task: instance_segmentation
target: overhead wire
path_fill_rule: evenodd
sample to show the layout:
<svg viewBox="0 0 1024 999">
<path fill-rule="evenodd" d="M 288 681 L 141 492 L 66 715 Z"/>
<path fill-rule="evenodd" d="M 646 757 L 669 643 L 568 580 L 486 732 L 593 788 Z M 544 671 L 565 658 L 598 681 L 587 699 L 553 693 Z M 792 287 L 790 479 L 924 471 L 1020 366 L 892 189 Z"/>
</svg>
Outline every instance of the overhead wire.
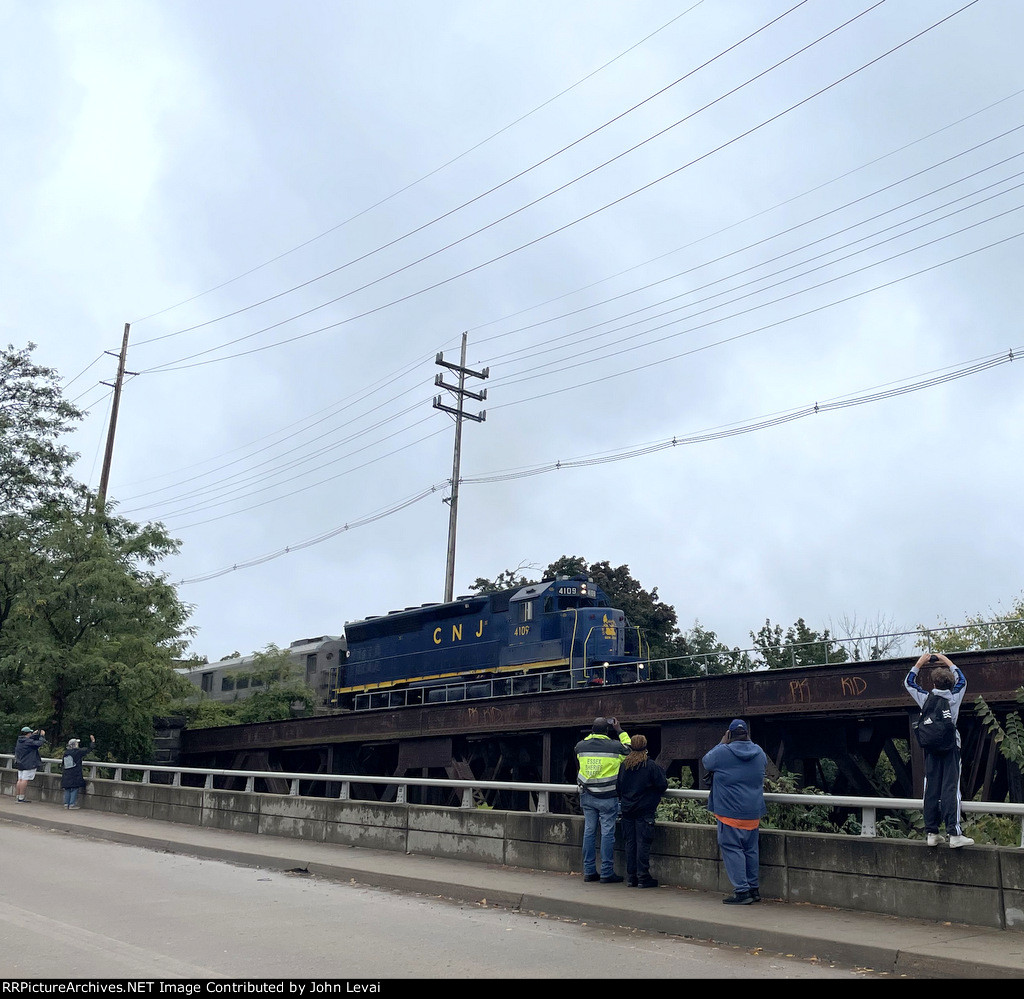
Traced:
<svg viewBox="0 0 1024 999">
<path fill-rule="evenodd" d="M 615 63 L 700 6 L 705 0 L 698 0 L 694 4 L 578 80 L 455 156 L 385 197 L 320 233 L 233 277 L 181 301 L 135 320 L 133 326 L 164 314 L 232 284 L 308 246 L 393 200 L 466 157 L 583 84 Z M 163 337 L 158 337 L 138 344 L 152 342 Z"/>
<path fill-rule="evenodd" d="M 917 226 L 906 228 L 867 247 L 863 247 L 845 255 L 815 264 L 815 258 L 788 265 L 774 272 L 762 275 L 742 284 L 675 307 L 666 311 L 574 341 L 571 345 L 571 363 L 567 363 L 564 357 L 548 360 L 497 379 L 494 383 L 495 389 L 532 379 L 544 373 L 562 373 L 570 369 L 605 360 L 623 353 L 627 349 L 631 352 L 648 347 L 691 331 L 685 330 L 638 345 L 634 341 L 651 333 L 672 327 L 678 322 L 685 322 L 781 286 L 880 247 L 895 240 L 901 239 L 921 229 L 938 224 L 966 211 L 972 210 L 985 202 L 1020 189 L 1024 184 L 1019 183 L 1014 186 Z M 689 314 L 684 317 L 662 325 L 632 333 L 622 338 L 583 349 L 582 344 L 599 337 L 604 338 L 642 324 L 655 321 L 683 310 L 688 310 L 734 292 L 739 292 L 751 285 L 759 286 L 730 299 Z M 867 266 L 872 267 L 889 262 L 1004 217 L 1012 212 L 1020 210 L 1021 205 L 1017 205 L 947 234 L 931 239 Z M 761 304 L 754 308 L 759 308 L 775 304 L 810 290 L 815 290 L 863 271 L 865 266 L 841 274 L 822 282 Z M 646 306 L 637 311 L 644 312 L 680 297 L 687 297 L 738 275 L 734 274 L 716 279 L 672 298 Z M 914 220 L 909 219 L 829 250 L 827 256 L 832 256 L 840 251 Z M 814 264 L 800 273 L 781 279 L 772 284 L 764 285 L 765 281 L 806 264 Z M 541 349 L 534 352 L 531 359 L 539 354 L 566 349 L 560 344 L 547 349 Z M 751 266 L 748 270 L 760 268 L 773 261 L 765 261 Z M 608 353 L 609 347 L 621 347 L 629 342 L 629 347 Z M 947 206 L 938 206 L 922 215 L 926 215 Z M 732 318 L 753 310 L 745 310 L 726 318 Z M 600 352 L 599 357 L 583 360 L 588 356 Z M 782 257 L 798 251 L 787 251 Z M 605 322 L 615 322 L 624 316 Z"/>
<path fill-rule="evenodd" d="M 244 341 L 337 302 L 406 270 L 471 237 L 472 233 L 329 301 L 288 319 L 207 350 L 145 369 L 143 373 L 184 370 L 249 355 L 297 341 L 372 315 L 446 285 L 541 242 L 626 201 L 738 142 L 817 98 L 910 44 L 976 4 L 980 0 L 971 0 L 967 4 L 816 91 L 676 168 L 572 220 L 482 262 L 381 305 L 345 319 L 269 344 L 221 357 L 198 361 L 194 359 Z M 491 227 L 553 194 L 556 190 L 484 227 Z M 721 97 L 704 106 L 703 110 L 720 101 Z M 180 363 L 190 359 L 195 363 Z"/>
<path fill-rule="evenodd" d="M 599 456 L 559 460 L 512 472 L 499 472 L 484 476 L 460 477 L 460 484 L 488 484 L 535 476 L 569 469 L 629 460 L 681 446 L 690 446 L 767 429 L 832 411 L 880 402 L 899 396 L 928 389 L 986 371 L 1014 360 L 1020 355 L 1021 348 L 1013 348 L 1008 351 L 974 360 L 940 374 L 858 395 L 848 394 L 829 401 L 813 403 L 784 413 L 735 424 L 726 427 L 668 439 Z M 261 556 L 201 575 L 180 580 L 178 586 L 211 580 L 241 569 L 250 568 L 324 542 L 352 529 L 372 523 L 399 512 L 444 488 L 444 482 L 433 485 L 393 505 L 361 519 L 352 521 L 317 536 Z"/>
<path fill-rule="evenodd" d="M 809 195 L 896 154 L 906 150 L 969 120 L 1023 93 L 1024 89 L 1021 89 L 922 136 L 833 178 L 795 196 L 784 200 L 770 207 L 729 225 L 715 232 L 658 256 L 583 287 L 517 312 L 479 325 L 473 329 L 480 330 L 497 323 L 573 295 L 590 289 L 606 281 L 614 279 L 648 264 L 661 260 L 665 257 L 689 248 L 701 242 L 719 235 Z M 876 190 L 870 194 L 846 203 L 838 208 L 829 210 L 788 229 L 714 259 L 679 272 L 675 276 L 682 276 L 702 266 L 725 259 L 772 239 L 805 226 L 851 206 L 866 198 L 871 197 L 933 169 L 976 150 L 1023 127 L 1017 126 L 1000 134 L 959 152 L 924 169 Z M 650 288 L 669 279 L 662 279 L 612 297 L 591 305 L 585 306 L 561 315 L 510 330 L 477 340 L 477 346 L 498 339 L 523 331 L 539 327 L 546 324 L 628 296 Z M 256 440 L 182 469 L 177 469 L 140 481 L 145 482 L 173 475 L 176 479 L 175 486 L 179 483 L 181 473 L 226 456 L 262 443 L 270 435 L 266 435 Z M 379 386 L 389 384 L 391 379 L 407 373 L 422 363 L 423 359 L 417 359 L 399 371 L 373 384 L 359 398 L 366 398 Z M 350 407 L 351 402 L 339 408 L 329 406 L 287 426 L 274 433 L 281 433 L 324 413 L 339 412 Z M 494 364 L 499 360 L 532 348 L 527 347 L 518 349 L 507 354 L 490 358 L 489 363 Z M 303 431 L 296 431 L 283 439 L 280 443 L 299 435 Z M 255 452 L 257 454 L 277 445 L 266 445 Z M 187 481 L 194 481 L 205 476 L 194 476 Z M 246 459 L 240 458 L 227 464 L 235 464 Z M 573 331 L 565 336 L 575 336 L 580 331 Z M 329 418 L 328 414 L 315 422 L 321 422 Z M 220 469 L 215 469 L 205 475 L 215 474 Z M 150 495 L 153 491 L 139 495 L 141 496 Z M 426 357 L 433 356 L 433 351 Z M 134 497 L 126 497 L 129 501 Z"/>
<path fill-rule="evenodd" d="M 305 281 L 248 305 L 223 314 L 213 319 L 138 342 L 135 346 L 142 346 L 198 330 L 267 304 L 336 274 L 413 236 L 498 191 L 592 137 L 684 81 L 700 70 L 711 64 L 806 4 L 810 0 L 800 0 L 793 7 L 779 15 L 702 64 L 647 97 L 643 100 L 605 122 L 601 125 L 499 183 L 451 209 L 377 247 L 349 260 L 342 264 Z M 532 202 L 516 211 L 481 228 L 402 268 L 395 272 L 377 280 L 383 280 L 454 246 L 490 228 L 530 207 L 538 202 Z M 827 37 L 871 10 L 881 5 L 886 0 L 878 0 L 868 9 L 822 37 Z M 652 140 L 655 135 L 594 169 L 600 169 L 617 159 Z M 312 309 L 292 317 L 288 321 L 302 317 L 336 302 L 341 299 L 334 299 Z M 673 128 L 682 123 L 680 120 L 668 128 Z M 189 357 L 201 356 L 209 350 Z M 548 197 L 562 188 L 543 196 Z M 569 183 L 573 183 L 582 178 L 578 177 Z M 241 341 L 235 340 L 228 343 L 229 345 Z M 794 58 L 798 52 L 788 58 Z M 581 176 L 588 176 L 589 172 Z"/>
<path fill-rule="evenodd" d="M 738 301 L 751 295 L 764 293 L 772 288 L 796 279 L 804 277 L 822 268 L 834 266 L 843 260 L 865 252 L 869 249 L 875 249 L 887 242 L 904 237 L 924 226 L 919 226 L 909 229 L 905 228 L 908 224 L 916 219 L 926 216 L 965 199 L 981 192 L 975 191 L 946 203 L 946 205 L 934 207 L 912 219 L 905 219 L 898 223 L 884 228 L 867 236 L 863 236 L 842 246 L 833 247 L 829 252 L 830 257 L 851 246 L 855 246 L 867 239 L 872 238 L 899 226 L 904 226 L 903 230 L 895 235 L 876 243 L 870 247 L 860 249 L 843 257 L 829 260 L 811 267 L 799 274 L 787 278 L 783 281 L 779 281 L 774 285 L 769 285 L 743 295 L 728 302 L 721 303 L 708 309 L 702 311 L 706 312 L 713 311 L 729 304 L 734 304 Z M 191 496 L 202 494 L 204 501 L 199 507 L 191 507 L 186 511 L 176 510 L 174 515 L 184 512 L 191 512 L 196 509 L 207 509 L 214 506 L 222 505 L 229 501 L 222 498 L 226 496 L 236 495 L 245 488 L 246 483 L 256 480 L 255 469 L 264 468 L 277 459 L 269 459 L 259 464 L 229 477 L 214 487 L 209 486 L 179 494 L 175 497 L 165 500 L 165 503 L 172 503 L 186 500 Z M 574 354 L 575 360 L 573 364 L 568 366 L 561 362 L 545 362 L 518 374 L 505 376 L 496 382 L 494 386 L 510 385 L 529 380 L 553 365 L 557 365 L 559 374 L 571 367 L 581 367 L 590 362 L 581 360 L 584 355 L 600 350 L 602 355 L 595 360 L 603 361 L 608 357 L 623 353 L 623 350 L 619 350 L 609 356 L 607 343 L 587 350 L 580 350 L 582 342 L 577 335 L 574 340 Z M 307 454 L 297 457 L 290 455 L 287 462 L 270 470 L 269 476 L 274 477 L 288 474 L 296 468 L 315 460 L 358 437 L 391 421 L 391 416 L 367 429 L 351 435 L 338 443 L 326 446 L 311 454 Z M 690 302 L 685 305 L 658 315 L 646 317 L 640 321 L 604 331 L 600 336 L 608 336 L 628 328 L 632 325 L 654 321 L 681 309 L 689 309 L 709 299 L 700 299 L 695 302 Z M 691 320 L 696 317 L 692 314 L 678 320 L 633 334 L 623 339 L 617 340 L 612 345 L 620 345 L 626 342 L 662 329 L 670 328 L 678 322 Z M 1021 187 L 1020 183 L 1011 188 L 1000 192 L 958 210 L 936 219 L 932 219 L 927 225 L 933 225 L 945 220 L 960 212 L 977 207 L 982 203 L 994 197 L 1000 196 Z M 813 257 L 810 261 L 805 260 L 796 264 L 792 264 L 772 274 L 766 274 L 746 284 L 756 283 L 760 284 L 769 279 L 794 268 L 815 262 Z M 997 218 L 1008 213 L 1004 212 L 989 218 L 976 222 L 969 226 L 941 237 L 938 239 L 946 239 Z M 777 260 L 801 251 L 821 240 L 815 240 L 808 244 L 790 250 L 772 259 Z M 931 245 L 940 240 L 930 240 L 925 243 L 888 258 L 887 262 L 899 257 L 925 246 Z M 690 290 L 689 295 L 738 275 L 734 274 L 710 282 L 706 285 Z M 258 477 L 262 485 L 256 492 L 265 492 L 276 484 L 269 481 L 265 475 Z M 921 199 L 912 199 L 885 212 L 880 213 L 874 217 L 876 219 Z M 677 333 L 662 337 L 651 345 L 659 343 L 692 330 L 685 330 Z M 394 418 L 408 413 L 414 410 L 421 403 L 417 403 L 395 414 Z M 372 445 L 392 438 L 396 434 L 390 434 L 358 450 L 364 450 Z M 734 287 L 725 291 L 716 293 L 709 298 L 713 299 L 738 290 Z M 325 465 L 321 464 L 315 468 L 311 469 L 301 474 L 306 475 L 317 474 Z M 747 271 L 774 261 L 763 261 L 758 264 L 737 272 L 740 275 Z M 1021 175 L 1017 174 L 1007 178 L 1003 178 L 996 184 L 1004 184 L 1010 180 Z M 845 228 L 850 229 L 863 225 L 867 221 L 874 221 L 870 219 L 853 224 Z M 339 458 L 334 459 L 326 464 L 334 464 L 338 461 L 350 456 L 352 452 Z M 835 277 L 825 284 L 834 282 L 848 275 L 844 274 Z M 767 304 L 774 304 L 794 295 L 788 295 Z M 839 234 L 846 230 L 840 230 L 824 238 L 830 238 Z M 495 408 L 502 408 L 507 405 L 516 404 L 513 402 L 503 404 Z M 639 311 L 645 311 L 656 306 L 650 305 Z M 950 185 L 945 185 L 930 193 L 942 190 Z M 823 286 L 823 284 L 812 286 L 812 290 Z M 1015 157 L 1009 157 L 1000 162 L 1004 163 Z M 629 351 L 634 352 L 637 348 L 633 346 Z M 848 273 L 858 273 L 862 268 Z M 417 427 L 424 420 L 412 425 Z M 747 286 L 740 285 L 739 290 Z M 221 500 L 215 503 L 210 500 Z M 987 190 L 989 188 L 982 188 L 981 191 Z M 1018 210 L 1015 208 L 1008 211 Z M 979 173 L 984 171 L 975 171 Z"/>
</svg>

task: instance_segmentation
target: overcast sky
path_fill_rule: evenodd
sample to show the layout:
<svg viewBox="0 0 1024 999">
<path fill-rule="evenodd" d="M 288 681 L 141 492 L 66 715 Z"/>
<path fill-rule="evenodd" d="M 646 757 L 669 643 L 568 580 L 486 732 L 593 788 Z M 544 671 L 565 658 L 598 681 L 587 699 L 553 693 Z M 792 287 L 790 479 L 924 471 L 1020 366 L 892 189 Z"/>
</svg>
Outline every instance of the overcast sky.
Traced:
<svg viewBox="0 0 1024 999">
<path fill-rule="evenodd" d="M 123 515 L 164 522 L 183 548 L 165 567 L 194 609 L 194 651 L 211 658 L 341 630 L 346 621 L 443 598 L 454 424 L 433 406 L 436 352 L 457 363 L 461 332 L 469 331 L 468 366 L 487 369 L 484 423 L 465 423 L 455 590 L 523 563 L 542 567 L 564 553 L 621 564 L 675 607 L 684 630 L 696 620 L 742 648 L 762 622 L 911 627 L 1004 608 L 1021 592 L 1022 392 L 1021 276 L 1024 174 L 1024 5 L 1015 0 L 737 0 L 514 2 L 196 2 L 0 0 L 0 182 L 0 341 L 38 344 L 36 360 L 60 370 L 68 396 L 90 413 L 73 439 L 81 478 L 97 486 L 115 357 L 126 321 L 132 330 L 109 495 Z"/>
</svg>

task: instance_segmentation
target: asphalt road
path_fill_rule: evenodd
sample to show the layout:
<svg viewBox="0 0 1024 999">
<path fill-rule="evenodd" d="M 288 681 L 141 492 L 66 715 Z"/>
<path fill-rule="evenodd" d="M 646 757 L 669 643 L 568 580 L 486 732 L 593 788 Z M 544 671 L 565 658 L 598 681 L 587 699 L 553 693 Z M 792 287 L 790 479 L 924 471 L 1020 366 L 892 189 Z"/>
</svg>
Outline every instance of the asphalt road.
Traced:
<svg viewBox="0 0 1024 999">
<path fill-rule="evenodd" d="M 602 927 L 395 891 L 384 891 L 302 875 L 272 872 L 85 839 L 64 833 L 4 824 L 0 829 L 0 924 L 4 940 L 0 954 L 0 978 L 342 978 L 372 980 L 412 978 L 627 978 L 839 978 L 880 977 L 869 973 L 622 928 Z"/>
</svg>

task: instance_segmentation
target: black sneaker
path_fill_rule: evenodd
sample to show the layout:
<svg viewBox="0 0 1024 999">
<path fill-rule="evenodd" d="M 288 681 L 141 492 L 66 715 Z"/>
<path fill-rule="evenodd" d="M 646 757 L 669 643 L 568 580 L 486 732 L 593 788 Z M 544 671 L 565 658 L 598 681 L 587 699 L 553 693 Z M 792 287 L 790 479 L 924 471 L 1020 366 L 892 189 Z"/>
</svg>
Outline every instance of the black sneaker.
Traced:
<svg viewBox="0 0 1024 999">
<path fill-rule="evenodd" d="M 754 900 L 748 892 L 737 892 L 723 899 L 723 904 L 732 905 L 747 905 L 752 904 Z"/>
<path fill-rule="evenodd" d="M 594 873 L 592 874 L 585 874 L 583 879 L 585 883 L 599 882 L 601 879 L 599 874 Z"/>
<path fill-rule="evenodd" d="M 623 883 L 625 879 L 621 876 L 615 874 L 600 878 L 600 884 L 610 884 Z"/>
<path fill-rule="evenodd" d="M 653 878 L 649 878 L 644 880 L 638 881 L 637 887 L 642 889 L 649 888 L 655 888 L 659 886 L 658 880 Z"/>
<path fill-rule="evenodd" d="M 752 889 L 749 893 L 751 902 L 756 903 L 761 902 L 761 897 L 757 889 Z"/>
<path fill-rule="evenodd" d="M 634 879 L 627 879 L 627 887 L 634 888 L 638 887 L 638 882 Z"/>
</svg>

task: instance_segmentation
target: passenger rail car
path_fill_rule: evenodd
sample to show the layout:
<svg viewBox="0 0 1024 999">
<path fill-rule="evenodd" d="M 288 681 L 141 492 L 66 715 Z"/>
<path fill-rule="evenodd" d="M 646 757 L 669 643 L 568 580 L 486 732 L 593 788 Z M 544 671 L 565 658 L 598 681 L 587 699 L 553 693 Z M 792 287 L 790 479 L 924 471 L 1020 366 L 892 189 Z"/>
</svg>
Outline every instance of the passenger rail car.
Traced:
<svg viewBox="0 0 1024 999">
<path fill-rule="evenodd" d="M 252 675 L 257 661 L 253 655 L 230 658 L 206 665 L 178 671 L 212 699 L 227 702 L 244 699 L 262 687 L 258 679 Z M 287 651 L 296 676 L 301 678 L 316 692 L 318 704 L 326 704 L 329 696 L 329 680 L 332 668 L 345 659 L 346 653 L 345 638 L 336 636 L 323 636 L 295 641 L 290 644 Z"/>
<path fill-rule="evenodd" d="M 451 603 L 428 604 L 346 624 L 348 657 L 331 668 L 329 703 L 334 707 L 357 709 L 385 707 L 579 687 L 603 683 L 631 683 L 646 679 L 643 639 L 638 629 L 629 626 L 623 611 L 611 608 L 604 592 L 588 577 L 546 580 L 536 584 L 479 596 L 464 596 Z"/>
</svg>

